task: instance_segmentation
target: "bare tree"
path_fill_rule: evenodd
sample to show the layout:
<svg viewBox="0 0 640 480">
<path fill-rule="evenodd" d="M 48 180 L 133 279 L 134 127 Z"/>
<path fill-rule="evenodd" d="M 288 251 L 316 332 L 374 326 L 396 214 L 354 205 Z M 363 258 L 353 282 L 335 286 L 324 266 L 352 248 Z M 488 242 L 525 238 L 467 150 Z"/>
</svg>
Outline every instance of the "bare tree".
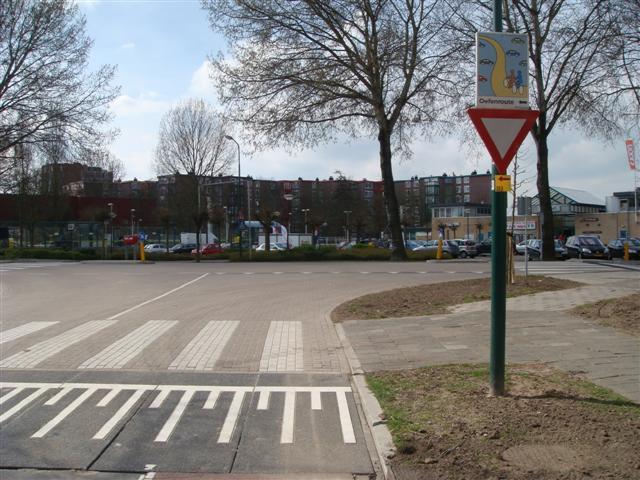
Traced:
<svg viewBox="0 0 640 480">
<path fill-rule="evenodd" d="M 226 172 L 231 165 L 234 153 L 225 137 L 225 131 L 228 126 L 224 118 L 202 99 L 188 99 L 167 112 L 160 122 L 159 139 L 155 154 L 155 166 L 158 174 L 188 174 L 192 180 L 189 197 L 193 206 L 191 216 L 197 231 L 196 240 L 199 261 L 200 241 L 200 232 L 203 224 L 208 218 L 206 204 L 201 195 L 201 183 L 203 178 Z"/>
<path fill-rule="evenodd" d="M 452 99 L 457 98 L 464 79 L 456 76 L 462 61 L 461 55 L 468 47 L 450 27 L 458 0 L 341 0 L 337 1 L 229 0 L 202 0 L 213 28 L 222 31 L 228 39 L 231 59 L 213 58 L 214 78 L 220 89 L 221 99 L 244 125 L 251 130 L 255 146 L 296 145 L 313 146 L 319 142 L 333 139 L 336 133 L 358 136 L 369 135 L 378 139 L 381 175 L 384 183 L 385 203 L 394 245 L 392 259 L 406 259 L 402 237 L 399 209 L 393 182 L 392 154 L 406 148 L 413 132 L 433 133 L 437 119 L 448 118 Z"/>
<path fill-rule="evenodd" d="M 110 117 L 107 107 L 119 90 L 109 85 L 113 77 L 115 67 L 105 66 L 92 73 L 87 72 L 89 52 L 92 44 L 85 32 L 85 20 L 75 3 L 62 0 L 39 1 L 35 0 L 3 0 L 0 5 L 0 176 L 5 175 L 12 167 L 15 146 L 22 144 L 40 144 L 52 141 L 52 137 L 60 137 L 69 148 L 95 147 L 102 144 L 107 134 L 100 128 Z"/>
<path fill-rule="evenodd" d="M 618 61 L 618 66 L 615 70 L 620 74 L 619 83 L 613 86 L 611 92 L 612 96 L 619 96 L 627 99 L 629 107 L 627 111 L 623 113 L 623 119 L 629 131 L 637 137 L 640 133 L 640 4 L 640 0 L 619 0 L 613 3 L 614 10 L 612 14 L 617 26 L 616 39 L 610 54 Z"/>
<path fill-rule="evenodd" d="M 529 38 L 530 76 L 530 90 L 535 108 L 541 113 L 532 130 L 537 152 L 537 186 L 541 212 L 543 259 L 554 259 L 554 225 L 549 186 L 548 160 L 549 156 L 548 139 L 555 127 L 563 125 L 579 127 L 589 135 L 610 139 L 621 132 L 621 120 L 629 106 L 627 95 L 616 95 L 625 79 L 640 79 L 640 65 L 636 63 L 626 63 L 631 75 L 627 76 L 619 68 L 622 52 L 614 53 L 614 46 L 631 40 L 615 18 L 614 2 L 607 0 L 513 0 L 505 3 L 505 21 L 509 31 L 524 33 Z M 638 8 L 637 1 L 630 1 L 629 5 L 634 4 Z"/>
</svg>

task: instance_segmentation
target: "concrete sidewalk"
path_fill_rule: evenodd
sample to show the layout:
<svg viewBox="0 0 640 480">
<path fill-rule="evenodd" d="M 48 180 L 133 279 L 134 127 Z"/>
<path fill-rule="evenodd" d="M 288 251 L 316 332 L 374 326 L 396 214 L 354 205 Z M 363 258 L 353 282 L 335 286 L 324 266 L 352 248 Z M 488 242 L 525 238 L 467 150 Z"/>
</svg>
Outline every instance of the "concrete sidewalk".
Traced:
<svg viewBox="0 0 640 480">
<path fill-rule="evenodd" d="M 613 282 L 603 285 L 590 285 L 572 289 L 513 298 L 507 301 L 507 362 L 544 362 L 566 371 L 573 372 L 598 384 L 612 389 L 632 400 L 640 403 L 640 339 L 570 314 L 567 310 L 578 305 L 640 292 L 640 278 L 638 282 Z M 453 314 L 424 317 L 349 321 L 343 322 L 344 331 L 364 371 L 414 368 L 429 365 L 451 363 L 488 362 L 490 341 L 490 302 L 477 302 L 453 307 Z"/>
</svg>

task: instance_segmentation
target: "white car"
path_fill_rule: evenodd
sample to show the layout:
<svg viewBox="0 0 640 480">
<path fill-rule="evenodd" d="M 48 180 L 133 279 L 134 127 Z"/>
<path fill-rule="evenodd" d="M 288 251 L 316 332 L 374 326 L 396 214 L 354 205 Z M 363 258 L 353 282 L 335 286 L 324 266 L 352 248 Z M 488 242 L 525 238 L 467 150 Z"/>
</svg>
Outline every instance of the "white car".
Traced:
<svg viewBox="0 0 640 480">
<path fill-rule="evenodd" d="M 270 243 L 270 250 L 273 251 L 286 251 L 286 245 L 284 245 L 280 243 Z M 265 251 L 266 249 L 266 245 L 265 243 L 261 243 L 256 249 L 256 251 Z"/>
<path fill-rule="evenodd" d="M 164 245 L 160 244 L 146 244 L 144 248 L 145 252 L 150 253 L 162 253 L 166 252 L 166 248 Z"/>
</svg>

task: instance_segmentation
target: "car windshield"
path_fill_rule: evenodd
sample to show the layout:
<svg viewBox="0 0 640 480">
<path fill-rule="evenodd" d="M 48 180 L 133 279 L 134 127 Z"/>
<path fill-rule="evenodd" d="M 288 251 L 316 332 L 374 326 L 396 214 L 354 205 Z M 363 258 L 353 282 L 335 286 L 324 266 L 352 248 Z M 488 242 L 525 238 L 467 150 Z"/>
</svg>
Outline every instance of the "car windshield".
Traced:
<svg viewBox="0 0 640 480">
<path fill-rule="evenodd" d="M 601 246 L 602 244 L 600 240 L 596 237 L 581 237 L 580 240 L 580 245 L 589 246 Z"/>
</svg>

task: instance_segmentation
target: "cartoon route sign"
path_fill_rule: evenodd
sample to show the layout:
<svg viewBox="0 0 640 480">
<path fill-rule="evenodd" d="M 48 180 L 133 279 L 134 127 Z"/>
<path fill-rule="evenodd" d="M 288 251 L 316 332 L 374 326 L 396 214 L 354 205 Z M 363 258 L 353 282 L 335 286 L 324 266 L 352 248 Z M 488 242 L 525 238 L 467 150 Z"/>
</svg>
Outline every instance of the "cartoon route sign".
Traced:
<svg viewBox="0 0 640 480">
<path fill-rule="evenodd" d="M 477 74 L 476 81 L 477 88 L 476 107 L 480 108 L 529 109 L 528 70 L 528 40 L 526 35 L 506 33 L 484 32 L 476 32 L 476 49 L 477 57 L 476 70 Z"/>
</svg>

